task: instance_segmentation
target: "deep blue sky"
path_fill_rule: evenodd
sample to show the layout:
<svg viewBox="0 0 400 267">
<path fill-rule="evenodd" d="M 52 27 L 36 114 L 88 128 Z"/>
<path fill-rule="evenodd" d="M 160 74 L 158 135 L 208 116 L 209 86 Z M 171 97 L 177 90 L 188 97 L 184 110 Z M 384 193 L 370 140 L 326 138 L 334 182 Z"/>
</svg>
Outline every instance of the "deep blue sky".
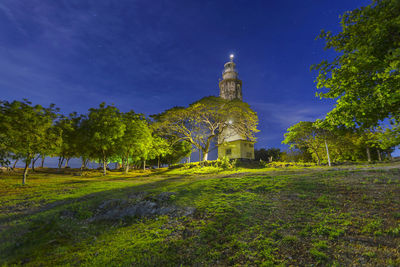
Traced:
<svg viewBox="0 0 400 267">
<path fill-rule="evenodd" d="M 339 14 L 370 3 L 366 0 L 302 0 L 262 1 L 232 0 L 228 1 L 152 0 L 129 1 L 83 0 L 68 1 L 38 0 L 1 0 L 0 5 L 0 86 L 1 98 L 9 101 L 27 98 L 33 102 L 46 105 L 53 102 L 66 114 L 73 111 L 83 113 L 102 102 L 113 103 L 123 111 L 132 110 L 149 115 L 157 113 L 174 106 L 184 106 L 205 96 L 219 94 L 218 83 L 223 66 L 230 53 L 234 53 L 240 77 L 243 81 L 243 97 L 258 113 L 260 120 L 257 147 L 281 147 L 284 132 L 289 126 L 302 120 L 314 120 L 321 117 L 334 106 L 332 101 L 321 101 L 315 97 L 315 73 L 309 72 L 310 65 L 332 56 L 332 52 L 324 51 L 322 40 L 315 40 L 321 29 L 339 31 Z"/>
</svg>

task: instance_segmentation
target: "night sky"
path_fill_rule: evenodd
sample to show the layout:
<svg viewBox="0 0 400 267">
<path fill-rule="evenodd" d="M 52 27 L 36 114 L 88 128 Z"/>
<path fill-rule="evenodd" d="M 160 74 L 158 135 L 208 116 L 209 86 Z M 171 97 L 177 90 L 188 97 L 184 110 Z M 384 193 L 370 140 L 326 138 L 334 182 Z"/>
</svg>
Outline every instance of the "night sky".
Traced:
<svg viewBox="0 0 400 267">
<path fill-rule="evenodd" d="M 260 121 L 257 147 L 286 147 L 280 144 L 288 127 L 302 120 L 313 120 L 323 117 L 333 106 L 334 101 L 320 100 L 315 97 L 315 73 L 310 72 L 310 66 L 333 56 L 333 52 L 324 50 L 324 40 L 315 40 L 321 29 L 331 30 L 335 32 L 339 31 L 339 15 L 346 11 L 369 4 L 367 0 L 333 0 L 234 1 L 147 0 L 133 1 L 77 0 L 73 1 L 17 0 L 1 0 L 0 5 L 0 86 L 1 98 L 9 101 L 27 98 L 35 104 L 49 105 L 54 102 L 65 115 L 73 111 L 82 113 L 104 101 L 108 104 L 114 104 L 123 111 L 133 110 L 148 115 L 158 113 L 174 106 L 185 106 L 205 96 L 219 94 L 218 82 L 225 62 L 229 61 L 229 54 L 234 53 L 240 78 L 243 82 L 243 100 L 249 103 L 258 114 Z"/>
</svg>

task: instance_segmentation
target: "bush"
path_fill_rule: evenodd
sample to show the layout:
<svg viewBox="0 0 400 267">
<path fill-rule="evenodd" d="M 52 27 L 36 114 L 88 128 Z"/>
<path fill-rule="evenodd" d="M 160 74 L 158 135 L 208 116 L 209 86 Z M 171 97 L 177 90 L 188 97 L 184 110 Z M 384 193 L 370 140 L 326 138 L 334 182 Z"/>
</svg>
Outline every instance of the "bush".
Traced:
<svg viewBox="0 0 400 267">
<path fill-rule="evenodd" d="M 208 167 L 212 167 L 224 169 L 232 169 L 236 167 L 237 161 L 235 160 L 230 160 L 229 158 L 225 157 L 224 158 L 210 161 L 195 162 L 189 163 L 184 163 L 174 164 L 169 167 L 169 169 L 176 169 L 180 168 L 187 169 L 199 168 Z"/>
<path fill-rule="evenodd" d="M 263 163 L 265 164 L 264 166 L 268 168 L 279 168 L 296 167 L 312 167 L 317 165 L 315 163 L 307 162 L 272 162 L 270 163 Z"/>
</svg>

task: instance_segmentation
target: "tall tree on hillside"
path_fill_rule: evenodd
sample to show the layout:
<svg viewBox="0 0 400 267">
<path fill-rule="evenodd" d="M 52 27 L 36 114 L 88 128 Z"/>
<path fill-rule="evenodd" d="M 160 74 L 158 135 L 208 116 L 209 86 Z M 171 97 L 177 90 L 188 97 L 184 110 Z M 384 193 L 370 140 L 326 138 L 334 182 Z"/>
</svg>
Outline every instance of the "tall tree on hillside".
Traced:
<svg viewBox="0 0 400 267">
<path fill-rule="evenodd" d="M 302 121 L 287 129 L 287 133 L 284 134 L 285 139 L 281 143 L 290 145 L 290 149 L 294 148 L 302 150 L 305 149 L 316 156 L 318 165 L 322 164 L 321 163 L 321 157 L 319 149 L 322 145 L 322 141 L 320 137 L 320 130 L 315 126 L 313 122 L 307 121 Z"/>
<path fill-rule="evenodd" d="M 50 142 L 54 142 L 53 137 L 57 137 L 57 133 L 53 132 L 53 122 L 57 116 L 58 109 L 51 105 L 47 109 L 39 105 L 32 106 L 31 102 L 25 100 L 21 102 L 17 101 L 9 102 L 5 101 L 0 103 L 1 115 L 1 130 L 0 132 L 5 133 L 7 145 L 10 152 L 22 158 L 25 164 L 23 175 L 22 184 L 25 184 L 29 165 L 34 157 L 40 154 L 45 146 Z"/>
<path fill-rule="evenodd" d="M 162 114 L 151 116 L 157 121 L 155 125 L 158 131 L 164 132 L 176 137 L 177 140 L 185 140 L 201 151 L 203 155 L 202 160 L 207 160 L 211 143 L 215 140 L 218 135 L 226 129 L 231 128 L 236 133 L 249 140 L 255 140 L 254 134 L 257 130 L 258 118 L 255 112 L 253 112 L 247 103 L 237 100 L 230 101 L 217 97 L 206 97 L 193 103 L 186 108 L 182 107 L 176 107 L 166 111 Z"/>
<path fill-rule="evenodd" d="M 99 108 L 93 108 L 89 109 L 89 113 L 83 127 L 87 134 L 85 135 L 87 147 L 90 151 L 91 156 L 96 158 L 103 163 L 103 175 L 106 175 L 108 160 L 114 155 L 118 154 L 117 145 L 124 134 L 126 126 L 123 122 L 121 114 L 117 108 L 113 106 L 108 106 L 104 103 L 100 103 Z"/>
<path fill-rule="evenodd" d="M 379 121 L 388 118 L 400 119 L 400 0 L 374 0 L 370 5 L 347 12 L 341 18 L 341 32 L 334 34 L 328 31 L 322 31 L 319 37 L 326 39 L 326 49 L 333 49 L 340 54 L 331 61 L 325 61 L 311 67 L 319 72 L 316 82 L 319 89 L 326 88 L 317 94 L 322 98 L 338 99 L 335 108 L 327 114 L 326 120 L 333 125 L 343 124 L 349 127 L 360 126 L 367 128 L 378 125 Z"/>
</svg>

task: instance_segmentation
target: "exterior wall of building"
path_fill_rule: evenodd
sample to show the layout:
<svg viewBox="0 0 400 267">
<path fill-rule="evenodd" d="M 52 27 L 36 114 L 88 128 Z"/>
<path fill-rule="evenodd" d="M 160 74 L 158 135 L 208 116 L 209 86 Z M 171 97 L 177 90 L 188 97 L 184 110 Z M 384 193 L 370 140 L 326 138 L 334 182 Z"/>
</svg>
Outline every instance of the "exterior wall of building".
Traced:
<svg viewBox="0 0 400 267">
<path fill-rule="evenodd" d="M 254 159 L 254 143 L 249 141 L 243 140 L 235 140 L 237 141 L 233 141 L 224 143 L 218 145 L 218 158 L 229 157 L 227 158 L 234 159 Z"/>
</svg>

